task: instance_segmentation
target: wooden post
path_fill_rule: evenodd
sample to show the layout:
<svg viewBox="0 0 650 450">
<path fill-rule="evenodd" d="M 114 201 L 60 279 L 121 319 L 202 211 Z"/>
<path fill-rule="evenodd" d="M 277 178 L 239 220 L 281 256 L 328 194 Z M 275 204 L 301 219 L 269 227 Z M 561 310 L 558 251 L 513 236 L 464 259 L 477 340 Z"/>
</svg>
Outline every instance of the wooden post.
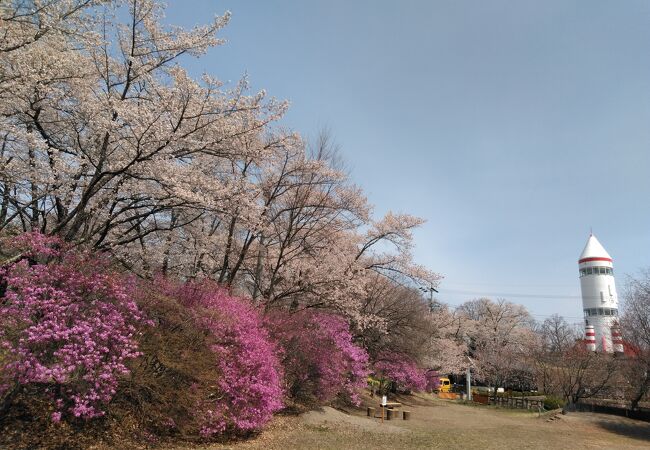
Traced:
<svg viewBox="0 0 650 450">
<path fill-rule="evenodd" d="M 392 420 L 395 412 L 395 410 L 391 408 L 390 408 L 386 410 L 387 414 L 386 415 L 386 419 L 388 420 Z"/>
<path fill-rule="evenodd" d="M 367 415 L 370 417 L 374 418 L 375 412 L 375 408 L 373 407 L 368 407 L 367 410 Z"/>
<path fill-rule="evenodd" d="M 403 420 L 410 420 L 411 411 L 408 411 L 404 410 L 402 414 L 403 414 Z"/>
</svg>

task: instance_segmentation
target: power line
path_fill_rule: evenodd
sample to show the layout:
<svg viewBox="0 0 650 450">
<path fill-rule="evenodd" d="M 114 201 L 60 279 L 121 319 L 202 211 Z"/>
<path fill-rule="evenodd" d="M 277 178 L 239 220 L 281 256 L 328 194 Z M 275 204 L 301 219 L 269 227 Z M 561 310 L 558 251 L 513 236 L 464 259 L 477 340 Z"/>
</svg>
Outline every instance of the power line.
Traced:
<svg viewBox="0 0 650 450">
<path fill-rule="evenodd" d="M 535 314 L 529 313 L 530 315 L 534 317 L 549 318 L 554 316 L 556 314 Z M 580 320 L 584 319 L 584 317 L 576 316 L 568 316 L 557 314 L 563 318 L 568 319 L 576 319 Z"/>
<path fill-rule="evenodd" d="M 580 299 L 584 297 L 576 295 L 540 294 L 511 293 L 495 292 L 475 291 L 459 290 L 440 288 L 440 294 L 448 293 L 468 295 L 481 296 L 509 297 L 528 298 L 544 298 L 567 299 Z"/>
<path fill-rule="evenodd" d="M 551 299 L 566 300 L 589 299 L 597 300 L 602 298 L 599 296 L 588 296 L 564 294 L 539 294 L 517 293 L 494 292 L 478 291 L 457 290 L 440 288 L 440 295 L 449 294 L 465 295 L 475 297 L 490 297 L 513 298 L 528 298 Z"/>
<path fill-rule="evenodd" d="M 446 294 L 456 294 L 477 297 L 491 297 L 514 298 L 527 298 L 550 299 L 568 300 L 573 301 L 580 299 L 600 299 L 600 296 L 589 296 L 585 297 L 577 295 L 542 294 L 524 293 L 487 292 L 483 291 L 475 291 L 448 289 L 440 288 L 440 294 L 442 298 Z M 531 316 L 538 318 L 548 318 L 553 316 L 555 314 L 536 314 L 530 313 Z M 560 315 L 566 319 L 570 319 L 582 321 L 585 318 L 581 316 L 572 316 Z"/>
<path fill-rule="evenodd" d="M 553 284 L 549 283 L 531 284 L 526 283 L 526 284 L 497 283 L 489 283 L 467 282 L 455 282 L 444 279 L 443 282 L 445 285 L 452 286 L 482 286 L 503 287 L 503 286 L 520 288 L 521 287 L 525 288 L 532 287 L 575 287 L 574 283 Z"/>
<path fill-rule="evenodd" d="M 478 297 L 485 296 L 483 297 L 524 298 L 557 299 L 563 300 L 588 299 L 601 299 L 601 296 L 589 296 L 565 294 L 545 294 L 523 293 L 510 293 L 498 292 L 476 291 L 457 290 L 451 289 L 440 288 L 440 294 L 457 294 Z M 608 293 L 606 297 L 610 297 Z"/>
</svg>

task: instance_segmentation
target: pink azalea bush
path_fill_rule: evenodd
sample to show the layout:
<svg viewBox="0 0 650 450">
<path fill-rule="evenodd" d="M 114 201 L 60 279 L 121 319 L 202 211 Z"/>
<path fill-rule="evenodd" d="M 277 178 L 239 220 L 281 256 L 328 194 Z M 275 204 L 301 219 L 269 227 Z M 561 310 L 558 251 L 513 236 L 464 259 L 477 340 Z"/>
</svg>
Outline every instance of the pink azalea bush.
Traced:
<svg viewBox="0 0 650 450">
<path fill-rule="evenodd" d="M 184 305 L 194 312 L 197 324 L 209 333 L 214 342 L 210 347 L 215 357 L 214 386 L 211 393 L 197 405 L 197 414 L 201 415 L 201 436 L 208 437 L 225 433 L 239 433 L 260 430 L 271 418 L 273 413 L 282 407 L 281 371 L 275 348 L 270 340 L 259 313 L 248 300 L 232 296 L 223 288 L 212 282 L 192 282 L 168 288 L 168 293 L 176 297 Z"/>
<path fill-rule="evenodd" d="M 406 391 L 420 391 L 425 389 L 427 384 L 423 370 L 418 367 L 416 363 L 406 356 L 394 353 L 382 353 L 373 365 L 374 372 L 376 377 L 394 383 L 398 389 Z"/>
<path fill-rule="evenodd" d="M 282 349 L 282 359 L 285 375 L 285 385 L 289 396 L 299 401 L 308 401 L 327 402 L 338 396 L 359 405 L 358 391 L 366 385 L 368 356 L 365 350 L 354 344 L 348 323 L 341 317 L 323 312 L 303 311 L 291 314 L 277 312 L 268 316 L 267 323 L 273 337 Z"/>
<path fill-rule="evenodd" d="M 440 385 L 440 374 L 435 370 L 428 370 L 425 374 L 426 385 L 425 386 L 425 390 L 430 393 L 435 391 L 435 390 L 439 389 Z"/>
<path fill-rule="evenodd" d="M 18 255 L 15 261 L 0 268 L 0 285 L 4 292 L 0 299 L 0 345 L 4 355 L 0 362 L 0 374 L 5 381 L 3 390 L 7 391 L 12 387 L 28 385 L 40 387 L 53 402 L 54 412 L 51 417 L 53 421 L 60 421 L 63 414 L 70 413 L 76 417 L 87 419 L 103 415 L 107 404 L 115 395 L 119 377 L 127 373 L 126 361 L 139 355 L 136 339 L 138 324 L 143 321 L 142 315 L 131 296 L 133 285 L 131 281 L 110 271 L 106 262 L 101 256 L 70 250 L 59 239 L 34 233 L 29 233 L 1 243 L 3 250 Z"/>
</svg>

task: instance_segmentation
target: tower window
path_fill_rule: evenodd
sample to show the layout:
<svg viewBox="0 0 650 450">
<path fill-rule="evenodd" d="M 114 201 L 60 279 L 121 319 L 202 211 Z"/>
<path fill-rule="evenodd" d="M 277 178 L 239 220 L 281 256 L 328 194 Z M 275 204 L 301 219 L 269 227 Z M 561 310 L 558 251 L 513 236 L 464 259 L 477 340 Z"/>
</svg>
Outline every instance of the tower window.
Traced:
<svg viewBox="0 0 650 450">
<path fill-rule="evenodd" d="M 613 269 L 608 267 L 586 267 L 588 268 L 583 268 L 579 270 L 580 274 L 580 276 L 593 275 L 591 274 L 598 275 L 613 275 Z"/>
</svg>

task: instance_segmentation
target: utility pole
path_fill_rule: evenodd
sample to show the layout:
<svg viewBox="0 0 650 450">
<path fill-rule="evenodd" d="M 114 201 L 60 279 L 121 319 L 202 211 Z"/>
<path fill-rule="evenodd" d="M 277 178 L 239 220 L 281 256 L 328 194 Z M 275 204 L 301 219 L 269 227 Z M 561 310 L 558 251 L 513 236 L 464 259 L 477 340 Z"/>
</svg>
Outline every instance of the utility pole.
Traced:
<svg viewBox="0 0 650 450">
<path fill-rule="evenodd" d="M 466 376 L 467 396 L 467 400 L 472 401 L 471 382 L 471 367 L 473 363 L 472 359 L 468 356 L 465 357 L 468 361 L 468 365 L 466 371 Z"/>
<path fill-rule="evenodd" d="M 428 288 L 420 287 L 419 289 L 424 292 L 428 292 L 429 294 L 429 306 L 430 312 L 434 310 L 433 304 L 434 306 L 433 298 L 433 294 L 434 292 L 438 293 L 438 292 L 432 285 Z"/>
</svg>

